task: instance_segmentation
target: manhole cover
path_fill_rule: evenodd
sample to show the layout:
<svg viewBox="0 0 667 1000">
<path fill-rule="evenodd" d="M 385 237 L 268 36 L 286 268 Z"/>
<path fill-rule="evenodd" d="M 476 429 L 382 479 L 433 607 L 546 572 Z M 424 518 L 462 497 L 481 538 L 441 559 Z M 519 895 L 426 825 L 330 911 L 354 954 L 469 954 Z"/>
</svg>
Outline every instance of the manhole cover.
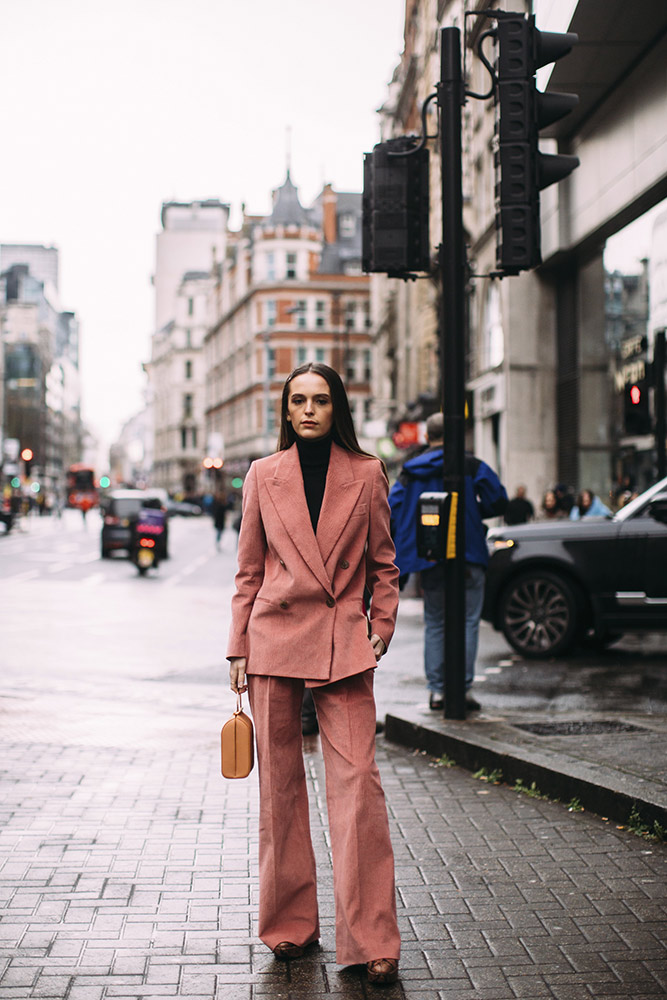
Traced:
<svg viewBox="0 0 667 1000">
<path fill-rule="evenodd" d="M 548 723 L 514 723 L 516 728 L 538 735 L 563 735 L 567 736 L 641 732 L 646 731 L 642 728 L 629 723 L 618 721 L 579 721 L 573 720 Z"/>
</svg>

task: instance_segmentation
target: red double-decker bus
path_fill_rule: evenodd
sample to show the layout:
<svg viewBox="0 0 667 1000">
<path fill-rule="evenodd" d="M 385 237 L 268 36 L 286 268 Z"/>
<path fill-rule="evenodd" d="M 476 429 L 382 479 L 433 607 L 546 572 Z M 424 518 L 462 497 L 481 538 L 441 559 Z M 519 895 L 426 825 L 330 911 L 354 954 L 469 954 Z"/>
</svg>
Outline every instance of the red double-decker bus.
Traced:
<svg viewBox="0 0 667 1000">
<path fill-rule="evenodd" d="M 94 469 L 80 463 L 70 466 L 67 472 L 67 502 L 69 507 L 85 511 L 90 509 L 98 504 L 98 490 L 95 480 Z"/>
</svg>

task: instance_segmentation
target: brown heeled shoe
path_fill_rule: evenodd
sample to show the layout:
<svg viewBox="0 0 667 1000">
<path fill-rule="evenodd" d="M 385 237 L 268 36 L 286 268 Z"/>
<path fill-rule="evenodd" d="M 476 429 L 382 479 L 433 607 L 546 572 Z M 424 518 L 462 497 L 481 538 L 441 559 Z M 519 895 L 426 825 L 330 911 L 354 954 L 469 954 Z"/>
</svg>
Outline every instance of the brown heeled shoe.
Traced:
<svg viewBox="0 0 667 1000">
<path fill-rule="evenodd" d="M 276 959 L 281 960 L 296 959 L 302 957 L 304 953 L 304 948 L 289 942 L 281 942 L 272 949 Z"/>
<path fill-rule="evenodd" d="M 383 958 L 367 962 L 367 977 L 369 982 L 378 985 L 392 984 L 396 982 L 398 978 L 398 968 L 399 964 L 397 959 L 387 958 Z"/>
</svg>

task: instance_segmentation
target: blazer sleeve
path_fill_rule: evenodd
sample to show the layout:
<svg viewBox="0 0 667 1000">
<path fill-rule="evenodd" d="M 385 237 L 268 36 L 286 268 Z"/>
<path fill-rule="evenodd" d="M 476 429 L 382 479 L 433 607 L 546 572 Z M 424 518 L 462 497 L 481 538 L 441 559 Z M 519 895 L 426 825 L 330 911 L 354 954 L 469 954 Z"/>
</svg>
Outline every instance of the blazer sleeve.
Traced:
<svg viewBox="0 0 667 1000">
<path fill-rule="evenodd" d="M 227 658 L 247 656 L 247 646 L 246 637 L 248 623 L 255 599 L 263 581 L 267 541 L 261 516 L 256 468 L 252 464 L 244 482 L 242 505 L 242 517 L 238 543 L 238 569 L 235 579 L 235 591 L 231 604 L 232 617 L 227 652 Z"/>
<path fill-rule="evenodd" d="M 367 585 L 372 594 L 370 614 L 370 622 L 371 632 L 381 636 L 387 648 L 394 633 L 399 597 L 398 581 L 399 571 L 395 563 L 395 550 L 390 531 L 390 510 L 388 502 L 388 485 L 379 462 L 375 462 L 376 468 L 373 482 L 368 543 L 366 557 L 366 575 Z"/>
</svg>

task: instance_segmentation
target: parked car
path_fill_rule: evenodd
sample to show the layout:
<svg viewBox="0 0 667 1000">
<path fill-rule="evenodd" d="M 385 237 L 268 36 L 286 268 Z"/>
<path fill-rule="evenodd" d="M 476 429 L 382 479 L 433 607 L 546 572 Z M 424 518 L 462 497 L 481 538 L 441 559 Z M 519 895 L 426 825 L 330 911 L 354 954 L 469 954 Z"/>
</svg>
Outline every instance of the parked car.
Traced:
<svg viewBox="0 0 667 1000">
<path fill-rule="evenodd" d="M 184 517 L 198 516 L 202 514 L 202 509 L 199 505 L 189 502 L 169 499 L 167 503 L 167 510 L 168 516 L 186 516 Z"/>
<path fill-rule="evenodd" d="M 667 481 L 665 477 L 610 518 L 587 518 L 577 521 L 559 521 L 492 529 L 488 536 L 490 561 L 487 574 L 483 617 L 504 634 L 508 642 L 522 655 L 533 658 L 545 658 L 566 653 L 584 638 L 604 644 L 629 631 L 667 630 Z"/>
</svg>

